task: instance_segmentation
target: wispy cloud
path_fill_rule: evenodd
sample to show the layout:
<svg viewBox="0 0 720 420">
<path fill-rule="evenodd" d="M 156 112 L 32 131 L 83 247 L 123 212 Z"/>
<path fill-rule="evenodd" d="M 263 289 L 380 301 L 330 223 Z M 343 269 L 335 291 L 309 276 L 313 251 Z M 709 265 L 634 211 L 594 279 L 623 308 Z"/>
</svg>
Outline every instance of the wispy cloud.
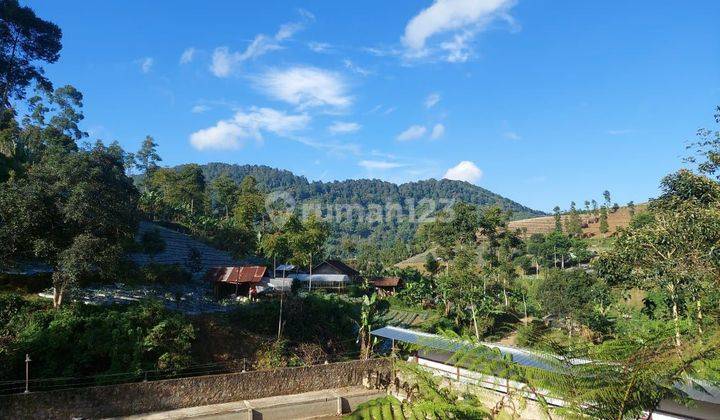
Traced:
<svg viewBox="0 0 720 420">
<path fill-rule="evenodd" d="M 337 121 L 328 127 L 328 131 L 332 134 L 346 134 L 356 132 L 361 129 L 361 125 L 355 122 L 345 122 Z"/>
<path fill-rule="evenodd" d="M 281 136 L 289 136 L 295 132 L 306 128 L 311 118 L 305 114 L 290 115 L 284 112 L 269 108 L 261 108 L 253 107 L 247 112 L 239 111 L 230 119 L 218 121 L 214 126 L 194 132 L 190 136 L 190 142 L 197 150 L 229 150 L 241 148 L 247 139 L 262 140 L 265 132 Z"/>
<path fill-rule="evenodd" d="M 402 167 L 407 165 L 401 163 L 389 161 L 381 160 L 361 160 L 358 165 L 368 170 L 383 170 L 394 169 Z"/>
<path fill-rule="evenodd" d="M 302 17 L 302 21 L 283 24 L 274 35 L 257 34 L 244 51 L 232 51 L 226 46 L 217 47 L 213 52 L 210 70 L 216 77 L 228 77 L 237 65 L 248 60 L 255 59 L 272 51 L 282 49 L 282 42 L 291 38 L 294 34 L 303 29 L 307 22 L 314 19 L 314 16 L 307 11 L 301 10 L 300 13 Z"/>
<path fill-rule="evenodd" d="M 138 61 L 140 68 L 141 72 L 145 74 L 149 73 L 151 70 L 154 64 L 154 59 L 151 57 L 146 57 L 139 60 Z"/>
<path fill-rule="evenodd" d="M 409 141 L 418 139 L 424 136 L 427 131 L 426 127 L 419 125 L 412 125 L 397 136 L 397 140 L 402 141 Z"/>
<path fill-rule="evenodd" d="M 349 143 L 326 141 L 321 142 L 306 138 L 293 136 L 290 139 L 298 142 L 312 148 L 326 152 L 330 155 L 342 158 L 345 158 L 349 155 L 359 156 L 361 153 L 361 149 L 360 145 L 353 143 Z"/>
<path fill-rule="evenodd" d="M 612 136 L 618 136 L 636 133 L 638 131 L 634 129 L 615 129 L 613 130 L 608 130 L 607 133 L 608 134 Z"/>
<path fill-rule="evenodd" d="M 434 125 L 432 130 L 431 133 L 430 138 L 434 140 L 441 138 L 444 135 L 445 131 L 445 126 L 439 123 Z"/>
<path fill-rule="evenodd" d="M 316 53 L 328 53 L 332 51 L 332 45 L 328 43 L 322 42 L 309 42 L 307 45 L 310 50 Z"/>
<path fill-rule="evenodd" d="M 447 170 L 443 178 L 453 180 L 465 181 L 471 183 L 477 183 L 482 178 L 483 174 L 482 170 L 476 166 L 476 164 L 470 161 L 463 161 L 455 166 Z"/>
<path fill-rule="evenodd" d="M 187 64 L 193 61 L 196 51 L 197 50 L 193 47 L 188 47 L 190 48 L 185 49 L 181 55 L 179 61 L 180 64 Z"/>
<path fill-rule="evenodd" d="M 430 108 L 434 107 L 440 100 L 440 95 L 437 93 L 430 93 L 432 94 L 428 95 L 424 102 L 425 107 L 429 109 Z"/>
<path fill-rule="evenodd" d="M 352 97 L 348 95 L 346 83 L 339 74 L 314 67 L 298 66 L 280 70 L 276 69 L 270 70 L 255 78 L 257 87 L 271 97 L 296 106 L 302 109 L 311 107 L 328 106 L 338 108 L 343 108 L 351 105 L 353 101 Z"/>
<path fill-rule="evenodd" d="M 501 135 L 507 139 L 517 141 L 517 140 L 521 140 L 522 138 L 519 134 L 513 131 L 506 131 Z"/>
<path fill-rule="evenodd" d="M 353 72 L 362 76 L 367 76 L 373 73 L 369 70 L 354 63 L 350 60 L 346 59 L 342 61 L 345 67 L 345 68 Z"/>
<path fill-rule="evenodd" d="M 500 18 L 510 22 L 515 29 L 518 25 L 509 17 L 507 12 L 517 2 L 513 0 L 436 0 L 431 6 L 421 11 L 409 21 L 406 26 L 402 41 L 406 48 L 405 56 L 409 58 L 418 58 L 427 57 L 438 51 L 444 60 L 451 62 L 465 62 L 472 56 L 471 41 L 495 19 Z M 428 45 L 430 38 L 443 38 L 439 45 Z"/>
<path fill-rule="evenodd" d="M 202 104 L 199 104 L 192 107 L 191 112 L 197 114 L 203 113 L 211 109 L 210 108 L 210 107 L 206 105 Z"/>
</svg>

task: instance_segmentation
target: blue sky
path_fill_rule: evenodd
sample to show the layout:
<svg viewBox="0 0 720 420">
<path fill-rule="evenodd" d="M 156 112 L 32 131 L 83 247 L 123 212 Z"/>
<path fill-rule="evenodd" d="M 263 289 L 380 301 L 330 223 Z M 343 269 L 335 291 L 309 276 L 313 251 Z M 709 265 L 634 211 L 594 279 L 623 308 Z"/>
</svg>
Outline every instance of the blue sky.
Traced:
<svg viewBox="0 0 720 420">
<path fill-rule="evenodd" d="M 711 125 L 714 106 L 720 104 L 720 2 L 503 0 L 251 2 L 247 1 L 25 1 L 43 17 L 58 23 L 64 32 L 62 57 L 46 71 L 56 84 L 72 83 L 85 94 L 85 127 L 92 139 L 117 140 L 128 150 L 134 151 L 147 133 L 155 137 L 165 164 L 214 161 L 261 164 L 287 169 L 312 179 L 378 178 L 398 182 L 446 176 L 466 180 L 543 211 L 596 197 L 609 188 L 617 202 L 642 201 L 655 195 L 660 177 L 680 166 L 685 144 L 699 127 Z"/>
</svg>

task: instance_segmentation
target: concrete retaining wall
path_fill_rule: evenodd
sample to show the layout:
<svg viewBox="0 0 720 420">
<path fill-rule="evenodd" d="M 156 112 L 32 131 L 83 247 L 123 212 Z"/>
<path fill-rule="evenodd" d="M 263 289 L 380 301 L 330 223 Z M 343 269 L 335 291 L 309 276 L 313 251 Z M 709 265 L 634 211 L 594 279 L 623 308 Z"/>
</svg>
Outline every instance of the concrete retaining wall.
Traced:
<svg viewBox="0 0 720 420">
<path fill-rule="evenodd" d="M 107 386 L 13 395 L 0 397 L 0 418 L 17 419 L 34 418 L 71 418 L 75 417 L 92 418 L 113 417 L 246 400 L 352 386 L 362 385 L 363 379 L 369 376 L 389 378 L 393 363 L 388 359 L 376 359 L 367 361 L 354 361 L 315 366 L 196 377 Z"/>
</svg>

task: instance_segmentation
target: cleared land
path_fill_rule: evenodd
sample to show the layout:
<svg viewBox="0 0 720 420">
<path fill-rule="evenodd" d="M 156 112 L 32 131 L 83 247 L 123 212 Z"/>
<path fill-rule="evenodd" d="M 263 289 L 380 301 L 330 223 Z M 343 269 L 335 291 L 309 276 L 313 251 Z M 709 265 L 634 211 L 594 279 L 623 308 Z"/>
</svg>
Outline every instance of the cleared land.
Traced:
<svg viewBox="0 0 720 420">
<path fill-rule="evenodd" d="M 629 209 L 626 207 L 622 207 L 614 212 L 612 210 L 608 212 L 608 218 L 609 232 L 604 235 L 600 233 L 600 226 L 599 217 L 591 214 L 581 214 L 581 219 L 583 223 L 583 236 L 591 238 L 613 236 L 619 228 L 628 226 L 631 218 Z M 552 232 L 555 228 L 555 219 L 553 215 L 533 218 L 523 219 L 509 222 L 510 229 L 521 229 L 527 236 L 537 233 L 546 234 Z M 636 214 L 644 210 L 648 204 L 638 204 L 635 210 Z M 563 225 L 568 216 L 562 215 Z"/>
</svg>

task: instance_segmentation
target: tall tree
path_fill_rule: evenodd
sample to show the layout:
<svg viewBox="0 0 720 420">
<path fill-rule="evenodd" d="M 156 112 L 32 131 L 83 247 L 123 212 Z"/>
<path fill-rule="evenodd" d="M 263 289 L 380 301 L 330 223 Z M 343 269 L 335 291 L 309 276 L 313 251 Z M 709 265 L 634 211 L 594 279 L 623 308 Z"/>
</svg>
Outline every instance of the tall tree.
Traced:
<svg viewBox="0 0 720 420">
<path fill-rule="evenodd" d="M 157 144 L 152 136 L 148 135 L 143 141 L 140 150 L 135 155 L 135 166 L 138 171 L 148 177 L 159 167 L 157 162 L 163 161 L 157 151 L 158 144 Z"/>
<path fill-rule="evenodd" d="M 634 218 L 636 211 L 636 209 L 634 201 L 630 201 L 627 203 L 628 211 L 630 219 Z"/>
<path fill-rule="evenodd" d="M 603 205 L 600 210 L 600 216 L 599 223 L 600 221 L 599 229 L 600 233 L 604 235 L 608 233 L 609 232 L 608 215 L 608 211 L 607 206 Z"/>
<path fill-rule="evenodd" d="M 234 211 L 234 217 L 237 222 L 244 226 L 250 228 L 263 227 L 261 225 L 265 218 L 266 214 L 265 203 L 266 197 L 259 189 L 255 178 L 251 176 L 246 176 L 240 184 L 239 191 Z"/>
<path fill-rule="evenodd" d="M 3 108 L 10 107 L 10 99 L 23 99 L 27 88 L 34 82 L 41 90 L 50 91 L 52 87 L 51 83 L 44 75 L 44 70 L 40 63 L 55 63 L 59 58 L 59 54 L 62 47 L 61 41 L 62 33 L 58 26 L 37 16 L 31 8 L 20 6 L 18 0 L 1 0 L 0 6 L 0 104 Z"/>
<path fill-rule="evenodd" d="M 230 213 L 230 209 L 234 208 L 237 201 L 238 185 L 225 173 L 213 180 L 210 184 L 209 191 L 211 195 L 211 200 L 215 202 L 220 208 L 224 210 L 224 215 L 227 219 Z"/>
<path fill-rule="evenodd" d="M 604 203 L 605 201 L 605 206 L 608 208 L 610 208 L 612 204 L 611 197 L 609 190 L 605 190 L 603 193 Z"/>
<path fill-rule="evenodd" d="M 556 205 L 553 209 L 555 225 L 555 231 L 562 232 L 562 220 L 561 216 L 560 207 Z"/>
<path fill-rule="evenodd" d="M 582 237 L 582 221 L 579 214 L 574 201 L 570 205 L 570 209 L 567 217 L 565 221 L 565 230 L 568 235 L 574 237 Z"/>
<path fill-rule="evenodd" d="M 687 163 L 697 164 L 697 168 L 700 173 L 720 179 L 720 130 L 716 129 L 701 128 L 696 132 L 697 140 L 686 147 L 692 151 L 692 155 L 684 159 Z M 716 106 L 714 117 L 716 123 L 720 125 L 720 106 Z"/>
<path fill-rule="evenodd" d="M 90 150 L 46 154 L 40 162 L 32 166 L 24 178 L 11 181 L 0 195 L 0 219 L 10 222 L 0 224 L 0 254 L 12 259 L 25 258 L 33 256 L 54 266 L 53 283 L 55 292 L 54 305 L 60 306 L 65 289 L 84 276 L 94 274 L 102 276 L 111 274 L 119 257 L 120 245 L 134 237 L 138 221 L 137 208 L 137 191 L 125 173 L 122 161 L 101 146 Z M 24 229 L 20 235 L 12 230 L 18 228 Z"/>
</svg>

